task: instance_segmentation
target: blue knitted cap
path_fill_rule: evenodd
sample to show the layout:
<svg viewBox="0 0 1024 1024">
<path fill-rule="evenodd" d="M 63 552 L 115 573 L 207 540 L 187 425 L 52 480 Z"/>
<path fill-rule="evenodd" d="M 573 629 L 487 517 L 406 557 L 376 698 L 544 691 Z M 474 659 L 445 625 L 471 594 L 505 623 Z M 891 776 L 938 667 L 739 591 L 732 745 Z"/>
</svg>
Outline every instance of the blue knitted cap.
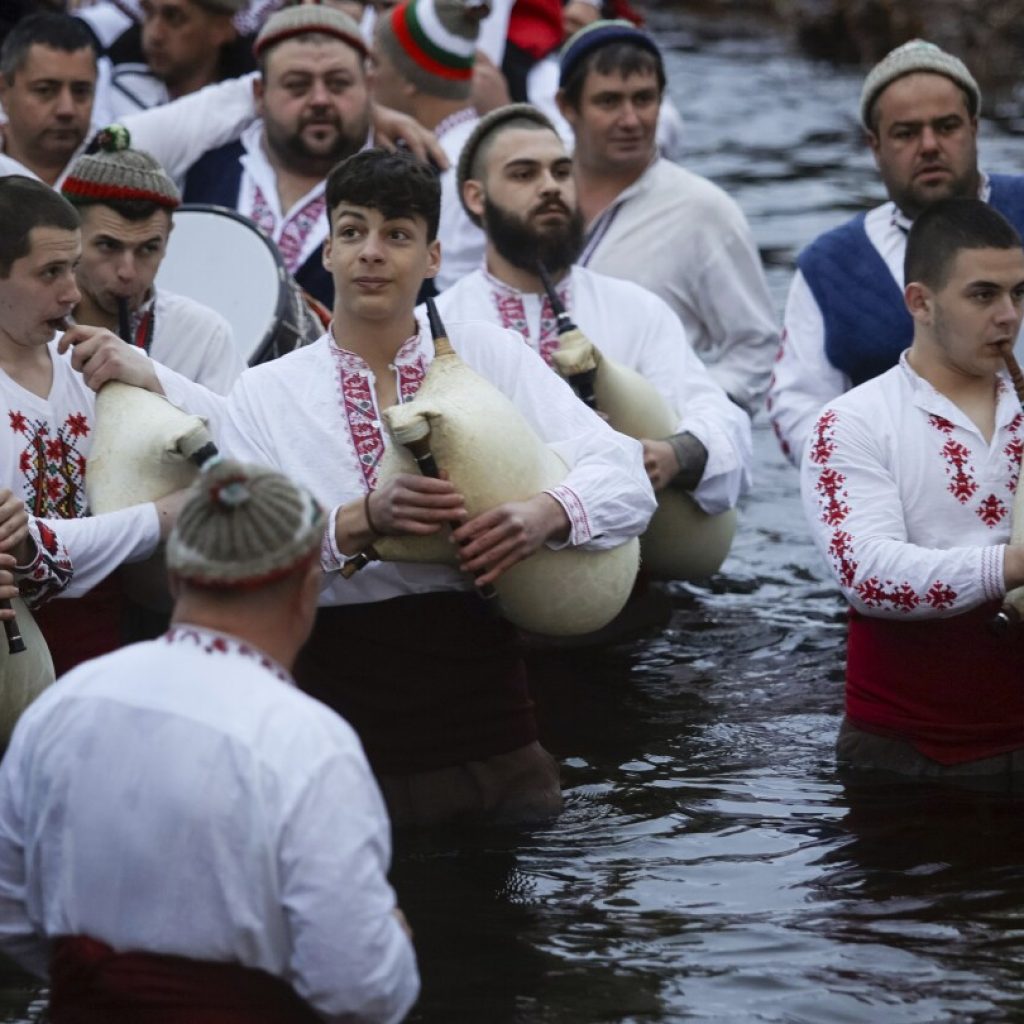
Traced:
<svg viewBox="0 0 1024 1024">
<path fill-rule="evenodd" d="M 577 66 L 586 56 L 595 50 L 617 42 L 629 42 L 649 51 L 661 62 L 661 53 L 652 37 L 628 21 L 622 19 L 596 21 L 576 32 L 564 45 L 560 54 L 560 65 L 559 88 L 563 88 Z"/>
</svg>

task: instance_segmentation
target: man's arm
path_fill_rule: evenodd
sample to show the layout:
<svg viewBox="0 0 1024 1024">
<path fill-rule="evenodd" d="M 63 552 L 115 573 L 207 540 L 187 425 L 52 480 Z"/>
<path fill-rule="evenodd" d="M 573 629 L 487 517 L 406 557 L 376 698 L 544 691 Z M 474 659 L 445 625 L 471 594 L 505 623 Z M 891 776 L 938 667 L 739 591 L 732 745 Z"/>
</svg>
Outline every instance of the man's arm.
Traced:
<svg viewBox="0 0 1024 1024">
<path fill-rule="evenodd" d="M 902 503 L 895 478 L 886 462 L 878 437 L 879 423 L 868 422 L 845 407 L 829 407 L 819 416 L 801 466 L 801 487 L 804 509 L 816 546 L 829 564 L 845 597 L 855 609 L 867 615 L 900 619 L 940 618 L 959 614 L 1005 594 L 1004 545 L 925 548 L 909 542 Z"/>
<path fill-rule="evenodd" d="M 290 969 L 296 991 L 332 1024 L 396 1024 L 404 1018 L 418 995 L 419 981 L 412 944 L 396 911 L 395 896 L 386 878 L 390 859 L 389 823 L 376 783 L 353 736 L 350 749 L 332 756 L 302 789 L 283 831 L 279 856 L 282 897 L 293 945 Z"/>
<path fill-rule="evenodd" d="M 831 364 L 826 355 L 824 323 L 821 312 L 803 275 L 797 271 L 788 296 L 782 338 L 771 379 L 766 406 L 773 427 L 784 453 L 791 463 L 798 466 L 812 428 L 822 408 L 829 402 L 851 388 L 849 379 Z"/>
<path fill-rule="evenodd" d="M 648 308 L 643 310 L 646 328 L 638 339 L 636 371 L 653 384 L 679 418 L 673 437 L 644 439 L 645 463 L 656 491 L 669 484 L 689 491 L 699 506 L 710 515 L 733 508 L 751 484 L 752 446 L 749 417 L 728 396 L 688 343 L 683 325 L 664 301 L 651 294 Z"/>
</svg>

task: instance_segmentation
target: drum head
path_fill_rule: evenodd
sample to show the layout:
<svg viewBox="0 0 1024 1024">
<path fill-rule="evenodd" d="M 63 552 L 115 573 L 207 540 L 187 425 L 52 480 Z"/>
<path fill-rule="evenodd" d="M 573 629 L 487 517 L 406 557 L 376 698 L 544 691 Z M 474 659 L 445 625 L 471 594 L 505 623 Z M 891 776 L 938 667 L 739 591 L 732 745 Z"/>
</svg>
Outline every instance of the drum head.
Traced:
<svg viewBox="0 0 1024 1024">
<path fill-rule="evenodd" d="M 227 208 L 199 204 L 182 206 L 175 212 L 166 255 L 159 271 L 157 285 L 193 299 L 219 312 L 232 326 L 235 343 L 247 364 L 257 363 L 270 343 L 276 328 L 288 307 L 288 277 L 276 248 L 252 221 Z"/>
</svg>

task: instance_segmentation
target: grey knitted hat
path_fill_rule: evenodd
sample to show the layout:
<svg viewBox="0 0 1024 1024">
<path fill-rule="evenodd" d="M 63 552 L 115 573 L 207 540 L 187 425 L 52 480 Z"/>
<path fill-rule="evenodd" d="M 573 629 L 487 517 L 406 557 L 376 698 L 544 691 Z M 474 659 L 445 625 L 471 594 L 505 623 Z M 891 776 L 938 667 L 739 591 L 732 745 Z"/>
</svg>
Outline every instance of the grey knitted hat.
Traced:
<svg viewBox="0 0 1024 1024">
<path fill-rule="evenodd" d="M 97 134 L 94 144 L 99 147 L 98 151 L 81 156 L 75 161 L 61 187 L 62 194 L 75 205 L 82 205 L 125 200 L 148 200 L 168 209 L 175 209 L 181 202 L 181 195 L 177 186 L 153 157 L 144 151 L 130 149 L 130 134 L 122 125 L 111 125 Z"/>
<path fill-rule="evenodd" d="M 473 164 L 477 153 L 484 140 L 505 124 L 526 119 L 557 134 L 557 130 L 549 118 L 537 108 L 527 103 L 514 103 L 497 108 L 480 119 L 461 150 L 457 166 L 457 193 L 465 211 L 473 223 L 480 227 L 480 218 L 468 208 L 463 197 L 463 185 L 471 177 Z"/>
<path fill-rule="evenodd" d="M 981 93 L 978 84 L 966 66 L 961 60 L 932 43 L 919 39 L 914 39 L 893 50 L 871 70 L 864 82 L 860 104 L 861 121 L 869 131 L 873 131 L 870 119 L 873 105 L 881 92 L 897 79 L 913 73 L 926 72 L 945 76 L 963 89 L 968 95 L 968 109 L 972 116 L 977 115 L 981 104 Z"/>
<path fill-rule="evenodd" d="M 489 10 L 488 6 L 463 0 L 406 0 L 386 15 L 378 25 L 377 45 L 391 60 L 400 74 L 424 93 L 434 96 L 452 99 L 467 99 L 470 94 L 472 75 L 481 20 Z"/>
<path fill-rule="evenodd" d="M 327 515 L 310 493 L 278 472 L 263 467 L 224 460 L 203 471 L 180 514 L 167 543 L 167 567 L 173 576 L 199 587 L 215 589 L 244 589 L 260 587 L 287 575 L 318 551 L 324 535 Z"/>
<path fill-rule="evenodd" d="M 309 33 L 320 33 L 335 37 L 351 46 L 364 57 L 368 55 L 368 50 L 358 25 L 352 18 L 335 8 L 317 3 L 288 7 L 277 12 L 267 20 L 257 36 L 253 46 L 253 53 L 258 57 L 268 48 L 290 38 Z"/>
</svg>

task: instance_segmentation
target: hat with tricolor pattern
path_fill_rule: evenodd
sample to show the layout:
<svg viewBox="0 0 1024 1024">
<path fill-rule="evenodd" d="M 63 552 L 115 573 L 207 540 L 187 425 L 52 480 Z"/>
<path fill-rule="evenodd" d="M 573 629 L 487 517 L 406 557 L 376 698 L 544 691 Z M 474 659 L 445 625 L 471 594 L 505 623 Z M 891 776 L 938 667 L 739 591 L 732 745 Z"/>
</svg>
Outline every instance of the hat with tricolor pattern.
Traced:
<svg viewBox="0 0 1024 1024">
<path fill-rule="evenodd" d="M 450 99 L 464 99 L 469 97 L 480 21 L 488 12 L 487 5 L 459 0 L 406 0 L 387 15 L 379 25 L 377 43 L 403 77 L 427 94 Z"/>
</svg>

